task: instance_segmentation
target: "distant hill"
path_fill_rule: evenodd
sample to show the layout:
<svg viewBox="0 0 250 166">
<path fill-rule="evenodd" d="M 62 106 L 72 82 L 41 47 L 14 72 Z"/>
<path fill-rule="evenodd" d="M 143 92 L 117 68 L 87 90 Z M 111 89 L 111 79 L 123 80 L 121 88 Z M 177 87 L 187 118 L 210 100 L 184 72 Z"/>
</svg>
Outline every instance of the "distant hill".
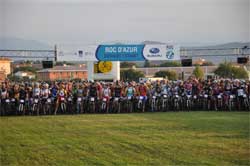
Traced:
<svg viewBox="0 0 250 166">
<path fill-rule="evenodd" d="M 46 50 L 53 49 L 54 46 L 49 45 L 45 43 L 35 40 L 27 40 L 18 38 L 6 37 L 0 37 L 0 49 L 12 49 L 14 50 L 21 49 Z M 210 49 L 221 48 L 241 48 L 245 46 L 246 46 L 250 47 L 250 42 L 233 42 L 231 43 L 222 44 L 218 45 L 207 46 L 203 46 L 195 47 L 197 46 L 192 47 L 183 45 L 181 45 L 181 48 L 189 48 L 187 49 L 196 48 Z M 118 41 L 104 42 L 100 44 L 130 44 L 134 43 L 139 44 L 166 44 L 167 42 L 144 40 L 146 41 L 141 42 L 137 41 Z"/>
<path fill-rule="evenodd" d="M 142 42 L 140 41 L 128 41 L 116 40 L 118 41 L 113 41 L 103 42 L 100 44 L 117 44 L 121 45 L 128 44 L 165 44 L 167 43 L 156 41 L 151 41 L 147 40 Z"/>
<path fill-rule="evenodd" d="M 166 44 L 166 43 L 155 41 L 146 41 L 142 42 L 142 44 Z"/>
<path fill-rule="evenodd" d="M 53 46 L 47 44 L 39 41 L 33 40 L 27 40 L 16 38 L 6 38 L 0 37 L 0 50 L 26 50 L 24 49 L 31 50 L 54 50 Z M 223 44 L 208 46 L 199 46 L 191 47 L 186 45 L 181 45 L 180 44 L 181 48 L 188 49 L 214 49 L 221 48 L 219 49 L 234 48 L 242 48 L 247 45 L 249 49 L 250 47 L 250 42 L 230 42 L 232 43 L 227 43 Z M 103 42 L 99 44 L 166 44 L 167 42 L 144 40 L 146 41 L 119 41 Z M 207 57 L 207 60 L 216 63 L 220 63 L 220 62 L 225 60 L 225 57 Z M 152 61 L 152 63 L 157 64 L 159 64 L 163 62 L 161 61 Z M 143 66 L 144 62 L 138 62 L 138 66 Z M 205 50 L 204 54 L 209 54 L 210 50 Z M 21 60 L 17 58 L 13 58 L 14 62 L 15 61 Z M 232 61 L 236 61 L 235 58 Z M 24 59 L 22 58 L 21 58 L 22 61 Z M 227 60 L 231 61 L 231 59 Z M 41 59 L 36 59 L 39 60 Z"/>
<path fill-rule="evenodd" d="M 192 48 L 196 49 L 194 48 L 203 49 L 214 49 L 221 48 L 219 49 L 234 48 L 243 48 L 244 46 L 248 46 L 250 49 L 250 42 L 234 42 L 230 43 L 222 44 L 212 46 L 208 46 L 194 47 L 187 47 L 183 46 L 182 48 L 192 49 Z"/>
<path fill-rule="evenodd" d="M 13 50 L 24 49 L 41 50 L 48 50 L 53 49 L 53 46 L 51 46 L 47 44 L 34 40 L 27 40 L 16 38 L 10 38 L 0 37 L 0 49 L 5 50 L 3 49 Z"/>
</svg>

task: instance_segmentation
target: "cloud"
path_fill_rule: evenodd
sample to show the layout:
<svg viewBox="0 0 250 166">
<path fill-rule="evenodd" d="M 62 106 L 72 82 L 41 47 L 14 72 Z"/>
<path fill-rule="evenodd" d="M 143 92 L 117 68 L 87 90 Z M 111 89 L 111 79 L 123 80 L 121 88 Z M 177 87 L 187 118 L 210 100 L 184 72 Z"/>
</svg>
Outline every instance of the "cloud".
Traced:
<svg viewBox="0 0 250 166">
<path fill-rule="evenodd" d="M 0 30 L 5 35 L 28 39 L 42 40 L 48 42 L 74 42 L 93 43 L 105 41 L 122 40 L 136 41 L 143 40 L 157 40 L 165 42 L 169 41 L 184 42 L 213 42 L 244 41 L 249 40 L 249 0 L 203 0 L 202 3 L 198 0 L 4 0 L 0 1 L 3 2 L 1 13 L 2 18 Z"/>
</svg>

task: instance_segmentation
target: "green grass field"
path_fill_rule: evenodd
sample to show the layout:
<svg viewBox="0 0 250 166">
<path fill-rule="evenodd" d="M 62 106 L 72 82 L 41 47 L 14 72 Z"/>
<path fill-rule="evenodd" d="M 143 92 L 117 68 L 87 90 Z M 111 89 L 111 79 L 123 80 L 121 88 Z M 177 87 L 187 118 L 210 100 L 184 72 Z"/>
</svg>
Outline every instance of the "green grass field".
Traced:
<svg viewBox="0 0 250 166">
<path fill-rule="evenodd" d="M 232 165 L 250 165 L 250 148 L 249 113 L 245 112 L 181 112 L 177 113 L 171 112 L 166 113 L 125 114 L 95 115 L 60 116 L 20 117 L 0 117 L 0 166 L 15 165 L 39 165 L 43 166 L 48 165 L 56 165 L 60 166 L 67 165 L 73 166 L 86 165 L 90 166 L 95 165 L 140 165 L 144 166 L 149 165 L 163 166 L 168 165 L 217 165 L 221 166 Z"/>
</svg>

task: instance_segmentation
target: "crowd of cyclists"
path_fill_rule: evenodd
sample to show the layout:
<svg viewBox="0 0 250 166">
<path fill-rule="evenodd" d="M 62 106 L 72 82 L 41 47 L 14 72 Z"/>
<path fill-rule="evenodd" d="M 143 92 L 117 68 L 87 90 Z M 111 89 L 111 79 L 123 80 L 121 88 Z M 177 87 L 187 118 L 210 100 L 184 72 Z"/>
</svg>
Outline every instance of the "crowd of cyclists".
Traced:
<svg viewBox="0 0 250 166">
<path fill-rule="evenodd" d="M 21 83 L 6 81 L 0 84 L 0 111 L 2 116 L 9 115 L 28 115 L 71 114 L 94 113 L 120 113 L 143 112 L 185 111 L 195 110 L 200 111 L 204 110 L 225 111 L 250 111 L 250 81 L 234 79 L 222 79 L 200 80 L 191 77 L 185 81 L 167 81 L 169 80 L 138 82 L 127 82 L 119 81 L 111 82 L 77 81 L 55 82 L 23 82 Z"/>
</svg>

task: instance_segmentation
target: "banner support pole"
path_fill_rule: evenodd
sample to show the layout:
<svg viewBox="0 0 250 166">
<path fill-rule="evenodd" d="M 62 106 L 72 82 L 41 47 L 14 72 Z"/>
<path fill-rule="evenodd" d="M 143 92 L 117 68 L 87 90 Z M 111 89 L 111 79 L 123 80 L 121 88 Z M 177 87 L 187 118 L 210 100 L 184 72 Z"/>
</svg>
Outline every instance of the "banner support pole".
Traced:
<svg viewBox="0 0 250 166">
<path fill-rule="evenodd" d="M 93 76 L 94 78 L 94 61 L 88 61 L 87 63 L 88 77 L 88 81 L 93 80 L 94 80 Z"/>
</svg>

